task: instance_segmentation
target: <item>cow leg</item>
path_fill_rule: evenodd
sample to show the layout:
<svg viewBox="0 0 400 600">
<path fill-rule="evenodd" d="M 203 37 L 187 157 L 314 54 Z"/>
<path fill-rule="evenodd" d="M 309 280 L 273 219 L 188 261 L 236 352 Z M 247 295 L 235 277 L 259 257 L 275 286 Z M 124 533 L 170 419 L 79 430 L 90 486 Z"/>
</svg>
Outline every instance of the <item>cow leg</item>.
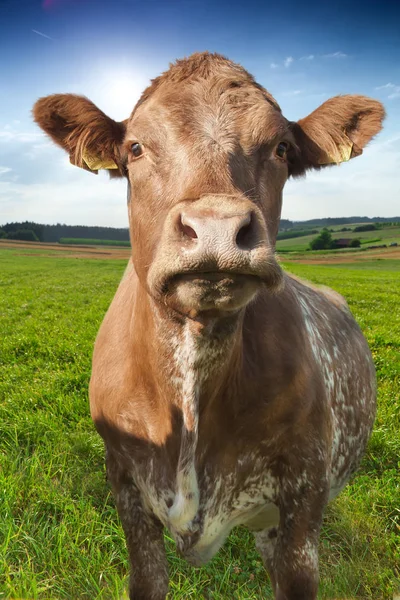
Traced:
<svg viewBox="0 0 400 600">
<path fill-rule="evenodd" d="M 324 507 L 326 503 L 326 493 L 317 493 L 312 497 L 292 497 L 289 502 L 282 502 L 280 510 L 280 522 L 278 528 L 274 551 L 272 568 L 275 587 L 276 600 L 316 600 L 317 596 L 319 579 L 318 558 L 318 545 Z"/>
<path fill-rule="evenodd" d="M 155 517 L 144 510 L 139 490 L 129 476 L 122 471 L 108 452 L 107 457 L 107 474 L 113 490 L 119 516 L 124 530 L 130 561 L 131 570 L 129 588 L 129 600 L 165 600 L 168 590 L 169 581 L 167 560 L 165 551 L 162 525 Z"/>
<path fill-rule="evenodd" d="M 273 564 L 277 534 L 277 530 L 276 526 L 271 528 L 268 528 L 259 532 L 254 533 L 256 547 L 260 554 L 265 568 L 270 578 L 274 594 L 276 591 L 276 587 Z"/>
<path fill-rule="evenodd" d="M 290 542 L 284 541 L 284 535 L 279 541 L 279 534 L 275 550 L 274 559 L 275 594 L 276 600 L 317 600 L 319 576 L 318 565 L 318 536 L 314 534 L 306 537 L 295 539 L 292 538 Z"/>
</svg>

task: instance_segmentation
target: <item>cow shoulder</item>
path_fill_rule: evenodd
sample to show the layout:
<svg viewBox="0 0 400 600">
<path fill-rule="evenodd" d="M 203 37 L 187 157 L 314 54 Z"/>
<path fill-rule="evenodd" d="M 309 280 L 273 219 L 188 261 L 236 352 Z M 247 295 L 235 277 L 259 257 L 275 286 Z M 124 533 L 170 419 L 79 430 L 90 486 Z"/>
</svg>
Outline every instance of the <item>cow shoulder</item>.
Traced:
<svg viewBox="0 0 400 600">
<path fill-rule="evenodd" d="M 349 308 L 347 303 L 345 299 L 341 294 L 329 287 L 324 285 L 318 285 L 297 276 L 291 273 L 287 273 L 289 279 L 299 284 L 303 287 L 316 293 L 316 295 L 326 299 L 333 305 L 337 308 L 349 313 Z"/>
</svg>

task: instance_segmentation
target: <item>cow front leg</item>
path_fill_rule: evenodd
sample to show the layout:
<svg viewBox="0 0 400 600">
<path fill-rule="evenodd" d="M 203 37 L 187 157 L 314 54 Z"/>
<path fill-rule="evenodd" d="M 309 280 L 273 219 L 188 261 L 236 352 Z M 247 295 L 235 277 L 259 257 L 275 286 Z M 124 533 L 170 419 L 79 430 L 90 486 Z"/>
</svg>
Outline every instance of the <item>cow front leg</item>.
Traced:
<svg viewBox="0 0 400 600">
<path fill-rule="evenodd" d="M 320 530 L 322 522 L 323 510 L 326 503 L 326 493 L 320 488 L 320 492 L 307 496 L 290 498 L 290 501 L 282 502 L 280 509 L 280 522 L 278 527 L 274 551 L 272 568 L 275 587 L 276 600 L 316 600 L 317 596 L 319 579 L 318 556 L 318 549 Z"/>
<path fill-rule="evenodd" d="M 113 459 L 108 454 L 107 459 L 107 474 L 113 489 L 118 512 L 125 535 L 129 556 L 131 569 L 129 587 L 129 600 L 165 600 L 168 590 L 169 581 L 167 560 L 165 551 L 162 525 L 155 517 L 144 510 L 140 493 L 131 478 L 120 470 Z"/>
<path fill-rule="evenodd" d="M 292 538 L 289 540 L 284 537 L 279 541 L 279 533 L 275 550 L 274 561 L 275 596 L 277 600 L 316 600 L 317 596 L 319 579 L 318 558 L 318 535 L 308 533 L 308 535 L 297 539 Z"/>
</svg>

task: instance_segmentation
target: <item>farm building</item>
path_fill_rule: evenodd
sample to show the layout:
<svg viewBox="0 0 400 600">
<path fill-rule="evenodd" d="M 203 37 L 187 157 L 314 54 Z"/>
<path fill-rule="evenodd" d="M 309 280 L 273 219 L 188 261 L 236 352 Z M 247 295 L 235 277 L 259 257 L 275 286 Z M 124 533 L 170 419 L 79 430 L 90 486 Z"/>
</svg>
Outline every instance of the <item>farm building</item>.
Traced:
<svg viewBox="0 0 400 600">
<path fill-rule="evenodd" d="M 340 238 L 335 240 L 335 244 L 337 248 L 342 248 L 349 247 L 352 241 L 352 239 L 350 238 Z"/>
</svg>

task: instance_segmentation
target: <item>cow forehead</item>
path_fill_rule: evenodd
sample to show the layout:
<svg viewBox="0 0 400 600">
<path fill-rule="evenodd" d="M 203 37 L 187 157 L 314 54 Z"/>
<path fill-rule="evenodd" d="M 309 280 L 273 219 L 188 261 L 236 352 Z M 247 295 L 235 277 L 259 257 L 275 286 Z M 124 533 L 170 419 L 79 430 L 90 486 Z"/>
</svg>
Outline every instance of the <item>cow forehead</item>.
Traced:
<svg viewBox="0 0 400 600">
<path fill-rule="evenodd" d="M 235 63 L 216 53 L 203 52 L 194 54 L 188 58 L 179 60 L 169 66 L 171 67 L 160 76 L 152 80 L 151 84 L 143 93 L 133 112 L 150 97 L 160 90 L 166 88 L 175 89 L 181 89 L 182 84 L 192 84 L 198 81 L 208 88 L 212 87 L 213 83 L 218 82 L 232 88 L 241 88 L 245 86 L 259 90 L 275 109 L 280 110 L 279 106 L 271 94 L 270 94 L 261 86 L 254 79 L 241 65 Z"/>
<path fill-rule="evenodd" d="M 165 126 L 168 122 L 183 133 L 193 134 L 208 133 L 213 137 L 212 128 L 218 123 L 226 130 L 249 129 L 253 137 L 260 138 L 272 128 L 271 136 L 276 133 L 276 129 L 282 128 L 287 122 L 282 116 L 279 106 L 272 96 L 261 86 L 240 66 L 218 55 L 202 53 L 180 61 L 171 66 L 169 70 L 158 78 L 146 89 L 129 119 L 128 130 Z"/>
<path fill-rule="evenodd" d="M 233 153 L 238 141 L 241 146 L 250 148 L 267 142 L 285 134 L 288 123 L 274 103 L 265 95 L 263 90 L 251 82 L 247 82 L 242 86 L 236 87 L 232 78 L 221 79 L 217 75 L 204 79 L 187 80 L 180 82 L 171 82 L 158 88 L 134 111 L 128 124 L 127 135 L 129 139 L 141 134 L 152 137 L 159 143 L 168 138 L 175 138 L 179 142 L 206 142 L 216 143 L 229 152 Z"/>
</svg>

